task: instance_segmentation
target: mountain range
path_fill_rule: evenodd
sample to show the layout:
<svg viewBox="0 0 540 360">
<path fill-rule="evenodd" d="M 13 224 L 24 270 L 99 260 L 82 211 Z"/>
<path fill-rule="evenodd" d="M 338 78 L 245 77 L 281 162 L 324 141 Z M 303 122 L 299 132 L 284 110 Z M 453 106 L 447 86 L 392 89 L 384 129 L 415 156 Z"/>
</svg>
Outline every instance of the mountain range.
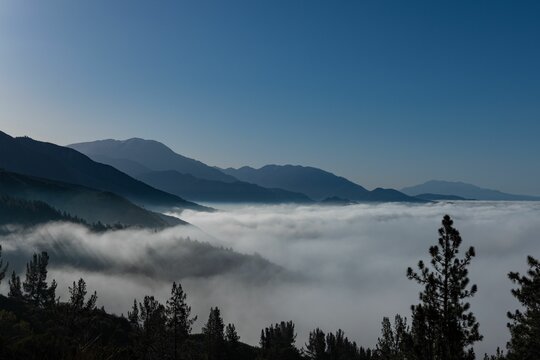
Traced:
<svg viewBox="0 0 540 360">
<path fill-rule="evenodd" d="M 441 196 L 448 196 L 449 195 L 467 199 L 494 201 L 540 201 L 540 197 L 536 196 L 510 194 L 495 190 L 478 187 L 478 186 L 462 182 L 455 182 L 436 180 L 432 180 L 421 184 L 409 187 L 405 187 L 400 191 L 411 196 L 419 196 L 422 194 L 435 194 Z"/>
<path fill-rule="evenodd" d="M 85 155 L 68 147 L 64 147 L 49 143 L 37 141 L 27 137 L 14 138 L 0 131 L 0 167 L 8 171 L 58 181 L 86 186 L 94 189 L 111 192 L 122 196 L 139 205 L 160 208 L 165 207 L 169 208 L 174 207 L 182 209 L 207 210 L 207 208 L 176 196 L 154 188 L 140 181 L 135 179 L 111 166 L 96 162 Z"/>
<path fill-rule="evenodd" d="M 165 145 L 156 141 L 136 138 L 125 140 L 104 140 L 74 144 L 65 147 L 24 137 L 12 137 L 0 131 L 0 193 L 4 220 L 13 218 L 13 214 L 21 214 L 21 219 L 28 222 L 46 219 L 79 221 L 84 224 L 100 223 L 116 226 L 133 226 L 155 228 L 187 224 L 181 220 L 149 210 L 188 209 L 199 211 L 214 211 L 191 201 L 247 203 L 313 203 L 343 205 L 361 202 L 422 202 L 448 200 L 535 200 L 540 201 L 540 197 L 509 194 L 465 183 L 432 180 L 422 184 L 398 190 L 378 188 L 369 190 L 345 178 L 318 168 L 295 165 L 267 165 L 258 169 L 247 167 L 221 169 L 176 153 Z"/>
<path fill-rule="evenodd" d="M 287 165 L 283 166 L 269 165 L 259 169 L 245 167 L 238 169 L 222 169 L 209 166 L 199 161 L 177 154 L 165 145 L 155 141 L 136 138 L 122 141 L 116 140 L 104 140 L 68 145 L 72 148 L 85 154 L 94 160 L 113 166 L 150 185 L 167 192 L 195 201 L 220 202 L 307 203 L 333 197 L 337 197 L 355 201 L 384 202 L 390 201 L 409 202 L 424 202 L 424 200 L 411 197 L 392 189 L 377 189 L 370 191 L 344 178 L 320 169 L 309 167 Z"/>
<path fill-rule="evenodd" d="M 96 161 L 113 166 L 139 180 L 159 189 L 193 201 L 220 202 L 269 203 L 312 202 L 306 195 L 285 190 L 264 188 L 255 184 L 240 181 L 216 168 L 207 165 L 199 161 L 174 153 L 170 148 L 156 141 L 134 138 L 123 141 L 115 140 L 103 140 L 67 145 L 72 148 L 83 153 Z"/>
<path fill-rule="evenodd" d="M 376 202 L 425 202 L 423 200 L 408 196 L 396 190 L 379 188 L 370 191 L 359 185 L 343 177 L 337 176 L 329 172 L 313 167 L 286 165 L 268 165 L 257 169 L 247 166 L 237 169 L 231 168 L 221 169 L 227 174 L 235 177 L 240 180 L 266 187 L 280 188 L 290 191 L 301 192 L 313 199 L 319 201 L 329 198 L 337 197 L 343 199 L 355 201 Z"/>
</svg>

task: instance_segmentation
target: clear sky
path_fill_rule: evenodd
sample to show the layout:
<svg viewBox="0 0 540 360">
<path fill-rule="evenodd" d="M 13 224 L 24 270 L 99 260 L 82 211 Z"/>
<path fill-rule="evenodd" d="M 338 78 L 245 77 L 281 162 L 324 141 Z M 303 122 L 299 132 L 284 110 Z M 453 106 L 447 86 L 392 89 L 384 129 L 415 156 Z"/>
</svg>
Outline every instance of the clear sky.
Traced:
<svg viewBox="0 0 540 360">
<path fill-rule="evenodd" d="M 312 0 L 232 1 L 137 1 L 133 0 L 41 1 L 0 0 L 0 129 L 13 135 L 24 135 L 61 144 L 107 138 L 143 137 L 162 141 L 180 153 L 217 166 L 260 166 L 270 163 L 312 165 L 343 175 L 369 188 L 378 186 L 399 188 L 432 179 L 460 180 L 514 193 L 540 194 L 540 1 L 320 1 Z"/>
</svg>

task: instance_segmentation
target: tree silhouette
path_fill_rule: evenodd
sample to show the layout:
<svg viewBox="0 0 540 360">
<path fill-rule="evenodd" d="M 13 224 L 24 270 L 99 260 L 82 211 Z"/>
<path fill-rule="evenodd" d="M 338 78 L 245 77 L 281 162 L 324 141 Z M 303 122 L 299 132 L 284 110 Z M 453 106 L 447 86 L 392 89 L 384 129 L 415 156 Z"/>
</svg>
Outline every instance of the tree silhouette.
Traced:
<svg viewBox="0 0 540 360">
<path fill-rule="evenodd" d="M 77 283 L 73 282 L 73 286 L 68 288 L 70 295 L 70 304 L 72 308 L 76 311 L 84 311 L 82 310 L 90 311 L 95 309 L 96 305 L 97 298 L 97 294 L 95 291 L 85 303 L 87 292 L 86 285 L 85 281 L 81 277 Z"/>
<path fill-rule="evenodd" d="M 8 283 L 9 283 L 9 291 L 8 296 L 12 298 L 18 299 L 22 299 L 23 297 L 21 281 L 19 275 L 18 277 L 14 271 L 13 270 L 11 277 L 11 278 Z"/>
<path fill-rule="evenodd" d="M 224 328 L 224 324 L 219 308 L 215 307 L 216 308 L 211 308 L 208 320 L 206 324 L 202 330 L 205 340 L 207 357 L 210 360 L 222 359 L 224 357 L 225 339 Z"/>
<path fill-rule="evenodd" d="M 295 347 L 296 336 L 294 323 L 291 321 L 283 322 L 268 327 L 261 331 L 261 337 L 260 341 L 261 349 L 261 358 L 267 360 L 294 360 L 300 358 L 300 351 Z"/>
<path fill-rule="evenodd" d="M 166 322 L 165 307 L 161 304 L 152 296 L 145 296 L 142 303 L 139 303 L 139 317 L 141 329 L 140 343 L 141 347 L 140 353 L 141 353 L 143 359 L 161 359 L 166 357 L 167 350 L 166 339 Z"/>
<path fill-rule="evenodd" d="M 240 337 L 237 332 L 234 324 L 229 323 L 225 329 L 225 336 L 227 359 L 231 360 L 235 359 L 238 352 L 239 347 L 239 343 Z"/>
<path fill-rule="evenodd" d="M 523 310 L 516 310 L 514 313 L 508 312 L 508 316 L 511 321 L 508 325 L 511 335 L 511 339 L 508 345 L 508 359 L 518 359 L 527 360 L 540 359 L 540 262 L 531 256 L 526 259 L 529 267 L 526 275 L 523 276 L 516 272 L 510 272 L 508 276 L 512 282 L 518 285 L 518 288 L 512 290 L 512 294 L 521 304 Z"/>
<path fill-rule="evenodd" d="M 23 284 L 24 294 L 25 299 L 26 299 L 34 305 L 44 307 L 53 305 L 55 301 L 55 293 L 57 285 L 54 279 L 49 287 L 47 283 L 47 267 L 49 258 L 47 252 L 43 252 L 40 254 L 33 254 L 32 260 L 27 264 L 26 279 Z"/>
<path fill-rule="evenodd" d="M 462 259 L 458 257 L 460 247 L 462 240 L 458 231 L 453 226 L 453 222 L 449 215 L 444 215 L 439 233 L 438 245 L 430 247 L 429 252 L 431 259 L 430 263 L 431 267 L 426 266 L 423 261 L 418 262 L 419 273 L 415 272 L 411 268 L 407 268 L 407 278 L 416 281 L 424 287 L 420 295 L 421 304 L 412 307 L 413 315 L 413 334 L 416 346 L 417 355 L 420 359 L 439 360 L 451 360 L 474 359 L 473 344 L 483 338 L 479 333 L 479 325 L 466 300 L 474 295 L 477 290 L 476 285 L 469 286 L 468 267 L 475 254 L 474 248 L 470 247 L 465 253 Z"/>
<path fill-rule="evenodd" d="M 309 335 L 308 342 L 305 346 L 305 351 L 304 351 L 306 359 L 315 360 L 326 360 L 328 357 L 326 351 L 326 335 L 321 329 L 317 328 L 315 330 L 311 331 Z"/>
<path fill-rule="evenodd" d="M 180 283 L 173 282 L 171 292 L 171 296 L 166 304 L 167 328 L 172 333 L 173 351 L 173 358 L 178 359 L 178 353 L 186 340 L 191 333 L 192 327 L 197 318 L 196 316 L 191 319 L 191 307 L 187 305 L 186 301 L 187 295 L 183 290 Z"/>
<path fill-rule="evenodd" d="M 407 325 L 406 319 L 396 314 L 393 328 L 389 318 L 384 317 L 382 323 L 382 337 L 378 339 L 376 351 L 379 360 L 398 360 L 410 358 L 412 356 L 411 352 L 412 348 L 412 340 L 410 331 Z"/>
</svg>

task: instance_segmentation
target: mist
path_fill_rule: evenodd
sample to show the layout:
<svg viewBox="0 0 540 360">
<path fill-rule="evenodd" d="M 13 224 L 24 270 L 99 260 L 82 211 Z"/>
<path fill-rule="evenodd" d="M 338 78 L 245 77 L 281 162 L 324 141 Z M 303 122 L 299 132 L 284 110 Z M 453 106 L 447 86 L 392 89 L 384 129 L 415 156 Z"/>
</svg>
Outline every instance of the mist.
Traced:
<svg viewBox="0 0 540 360">
<path fill-rule="evenodd" d="M 443 214 L 451 215 L 463 238 L 463 247 L 475 246 L 477 255 L 470 269 L 471 282 L 478 285 L 479 290 L 472 302 L 472 311 L 477 315 L 484 340 L 476 346 L 477 354 L 493 353 L 498 345 L 503 347 L 508 339 L 506 312 L 518 307 L 510 292 L 512 285 L 507 278 L 508 271 L 525 271 L 525 255 L 539 256 L 540 202 L 456 202 L 419 205 L 391 204 L 368 204 L 348 206 L 221 206 L 222 211 L 211 213 L 185 211 L 177 215 L 195 226 L 181 226 L 159 232 L 132 230 L 92 233 L 79 226 L 56 223 L 28 230 L 15 231 L 0 238 L 5 257 L 16 270 L 20 272 L 33 251 L 48 250 L 50 257 L 50 276 L 59 282 L 58 295 L 66 300 L 67 286 L 80 277 L 84 277 L 90 289 L 98 292 L 98 304 L 117 314 L 127 313 L 134 299 L 151 293 L 163 302 L 167 297 L 172 281 L 180 281 L 188 294 L 188 301 L 199 318 L 194 329 L 198 331 L 206 320 L 210 306 L 220 306 L 225 322 L 234 322 L 243 342 L 257 345 L 262 327 L 283 320 L 294 320 L 298 332 L 297 345 L 301 346 L 306 342 L 308 332 L 316 327 L 329 331 L 341 329 L 361 346 L 375 346 L 383 316 L 410 315 L 410 305 L 418 302 L 419 286 L 405 278 L 405 269 L 429 258 L 427 248 L 437 242 L 437 231 Z"/>
</svg>

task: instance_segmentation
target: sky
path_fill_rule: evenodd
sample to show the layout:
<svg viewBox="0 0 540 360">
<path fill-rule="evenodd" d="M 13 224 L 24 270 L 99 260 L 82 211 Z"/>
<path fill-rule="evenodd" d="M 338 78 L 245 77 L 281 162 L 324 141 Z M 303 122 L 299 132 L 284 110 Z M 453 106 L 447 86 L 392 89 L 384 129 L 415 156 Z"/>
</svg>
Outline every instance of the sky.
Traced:
<svg viewBox="0 0 540 360">
<path fill-rule="evenodd" d="M 219 167 L 258 166 L 269 164 L 299 164 L 319 167 L 346 177 L 369 188 L 381 186 L 399 188 L 434 179 L 464 181 L 509 192 L 540 195 L 540 45 L 540 3 L 536 1 L 279 1 L 141 1 L 129 0 L 60 1 L 20 1 L 0 0 L 0 129 L 12 135 L 23 135 L 64 145 L 75 142 L 107 138 L 139 137 L 161 141 L 180 153 Z"/>
</svg>

